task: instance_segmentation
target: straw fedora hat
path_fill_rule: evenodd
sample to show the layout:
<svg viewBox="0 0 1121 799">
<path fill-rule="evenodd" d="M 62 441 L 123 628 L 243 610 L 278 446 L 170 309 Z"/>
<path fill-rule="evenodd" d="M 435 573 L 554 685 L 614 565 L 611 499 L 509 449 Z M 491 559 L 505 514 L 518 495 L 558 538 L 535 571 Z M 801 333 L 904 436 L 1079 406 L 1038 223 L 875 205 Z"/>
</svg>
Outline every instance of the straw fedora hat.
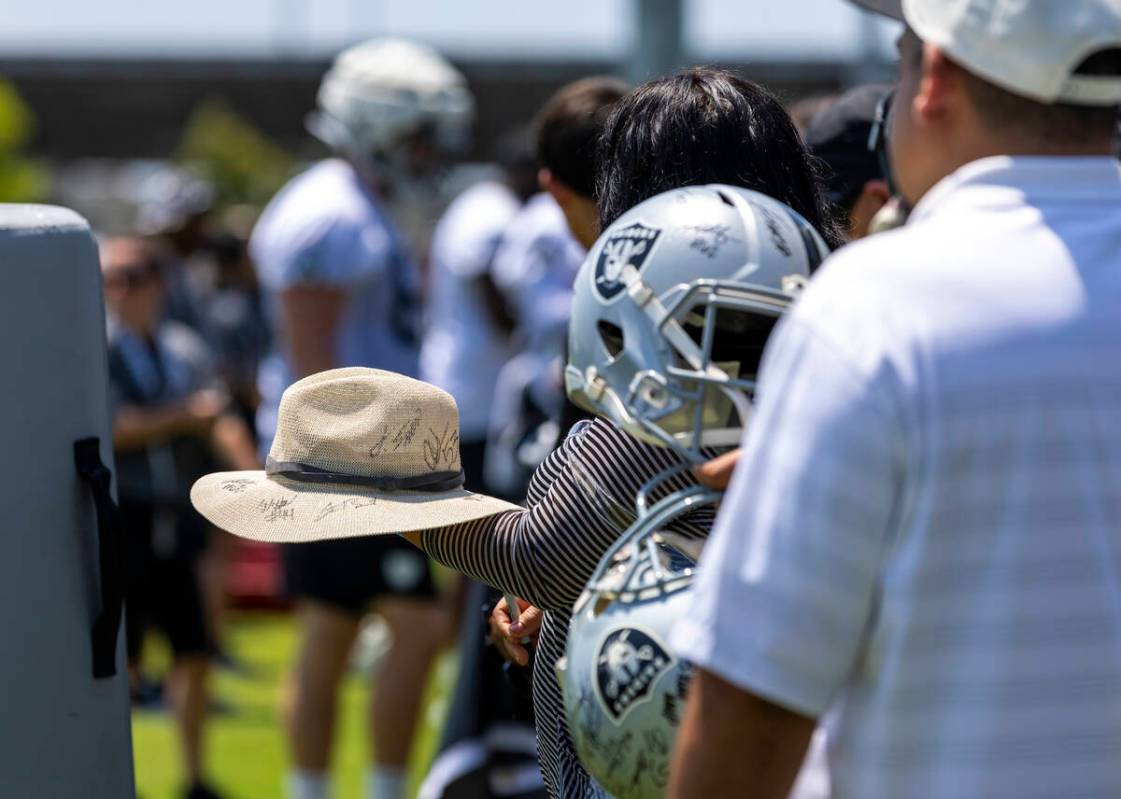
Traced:
<svg viewBox="0 0 1121 799">
<path fill-rule="evenodd" d="M 201 477 L 192 487 L 191 502 L 211 523 L 240 537 L 266 542 L 305 542 L 349 537 L 410 532 L 467 522 L 519 507 L 513 504 L 464 490 L 459 448 L 459 419 L 454 398 L 434 386 L 391 372 L 366 368 L 345 368 L 321 372 L 298 381 L 286 390 L 280 402 L 276 434 L 263 471 L 220 472 Z"/>
</svg>

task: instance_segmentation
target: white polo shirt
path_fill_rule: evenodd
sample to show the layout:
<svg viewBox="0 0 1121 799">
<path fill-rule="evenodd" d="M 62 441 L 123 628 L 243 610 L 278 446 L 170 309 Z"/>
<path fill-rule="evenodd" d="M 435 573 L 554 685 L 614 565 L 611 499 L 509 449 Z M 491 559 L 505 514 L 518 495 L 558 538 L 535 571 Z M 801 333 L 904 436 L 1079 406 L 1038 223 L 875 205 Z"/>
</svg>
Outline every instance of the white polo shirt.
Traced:
<svg viewBox="0 0 1121 799">
<path fill-rule="evenodd" d="M 826 716 L 834 798 L 1121 797 L 1121 174 L 1109 158 L 991 158 L 968 165 L 938 184 L 918 205 L 907 227 L 847 247 L 828 262 L 776 334 L 765 357 L 757 408 L 739 467 L 702 560 L 692 612 L 675 630 L 674 644 L 682 655 L 743 688 L 811 717 Z"/>
</svg>

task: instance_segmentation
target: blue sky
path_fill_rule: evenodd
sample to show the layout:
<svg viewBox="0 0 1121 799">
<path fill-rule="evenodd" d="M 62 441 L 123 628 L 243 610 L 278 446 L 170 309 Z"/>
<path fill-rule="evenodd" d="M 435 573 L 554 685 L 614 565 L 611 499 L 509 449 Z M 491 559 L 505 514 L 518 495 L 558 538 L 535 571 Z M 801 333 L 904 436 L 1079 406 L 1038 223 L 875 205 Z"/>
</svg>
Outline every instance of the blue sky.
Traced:
<svg viewBox="0 0 1121 799">
<path fill-rule="evenodd" d="M 0 55 L 136 55 L 169 54 L 185 56 L 257 57 L 280 54 L 311 57 L 326 55 L 353 41 L 378 34 L 413 35 L 446 49 L 452 56 L 518 58 L 536 54 L 548 57 L 608 57 L 622 55 L 631 45 L 635 0 L 243 0 L 0 0 L 4 21 L 0 28 Z M 862 27 L 863 14 L 841 0 L 686 0 L 685 40 L 692 59 L 857 58 L 870 37 L 887 57 L 892 25 L 875 23 L 871 30 Z"/>
</svg>

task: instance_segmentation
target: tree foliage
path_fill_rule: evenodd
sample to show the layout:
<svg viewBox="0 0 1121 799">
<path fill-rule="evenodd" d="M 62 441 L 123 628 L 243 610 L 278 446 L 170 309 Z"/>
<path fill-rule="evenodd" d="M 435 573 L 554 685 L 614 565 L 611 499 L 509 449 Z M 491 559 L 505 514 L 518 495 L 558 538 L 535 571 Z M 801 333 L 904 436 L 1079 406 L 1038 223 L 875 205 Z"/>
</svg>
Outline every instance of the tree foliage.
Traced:
<svg viewBox="0 0 1121 799">
<path fill-rule="evenodd" d="M 293 157 L 259 131 L 246 119 L 220 100 L 210 99 L 200 104 L 189 118 L 176 154 L 178 160 L 190 166 L 211 182 L 216 192 L 216 204 L 220 207 L 241 204 L 262 207 L 291 175 L 295 165 Z"/>
<path fill-rule="evenodd" d="M 11 82 L 0 78 L 0 202 L 37 202 L 45 197 L 49 187 L 48 172 L 42 165 L 24 154 L 24 150 L 34 134 L 36 125 L 34 115 Z"/>
</svg>

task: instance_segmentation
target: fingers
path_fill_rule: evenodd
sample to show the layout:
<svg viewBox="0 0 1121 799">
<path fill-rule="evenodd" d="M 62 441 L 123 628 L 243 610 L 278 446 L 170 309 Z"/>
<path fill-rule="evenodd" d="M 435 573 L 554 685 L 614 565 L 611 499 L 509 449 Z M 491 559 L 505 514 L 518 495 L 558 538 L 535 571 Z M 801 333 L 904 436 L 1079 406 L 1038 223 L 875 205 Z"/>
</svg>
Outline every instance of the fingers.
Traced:
<svg viewBox="0 0 1121 799">
<path fill-rule="evenodd" d="M 694 473 L 700 483 L 704 486 L 718 490 L 726 490 L 740 455 L 740 449 L 737 448 L 694 468 Z"/>
<path fill-rule="evenodd" d="M 530 639 L 524 636 L 528 634 L 535 634 L 541 623 L 541 611 L 522 599 L 517 599 L 516 603 L 521 612 L 517 619 L 511 619 L 505 599 L 501 599 L 493 608 L 488 619 L 491 640 L 503 657 L 521 666 L 528 665 L 530 653 L 526 645 Z"/>
<path fill-rule="evenodd" d="M 527 666 L 529 659 L 529 652 L 526 647 L 517 642 L 517 639 L 504 639 L 500 650 L 506 659 L 511 661 L 520 666 Z"/>
<path fill-rule="evenodd" d="M 534 635 L 538 632 L 542 622 L 543 616 L 543 611 L 537 607 L 526 604 L 519 616 L 519 618 L 510 625 L 509 630 L 512 635 L 521 636 Z M 521 605 L 521 599 L 518 604 Z"/>
</svg>

